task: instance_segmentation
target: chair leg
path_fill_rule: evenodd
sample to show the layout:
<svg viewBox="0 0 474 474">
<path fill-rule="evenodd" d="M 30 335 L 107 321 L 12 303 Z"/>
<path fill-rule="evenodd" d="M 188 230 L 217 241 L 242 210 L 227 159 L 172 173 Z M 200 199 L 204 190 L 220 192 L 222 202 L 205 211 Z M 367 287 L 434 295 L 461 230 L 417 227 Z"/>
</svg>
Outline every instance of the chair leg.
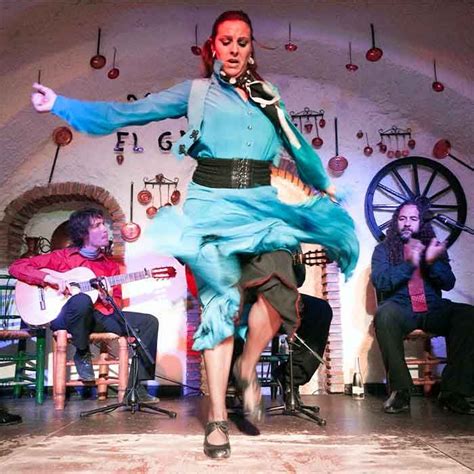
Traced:
<svg viewBox="0 0 474 474">
<path fill-rule="evenodd" d="M 119 349 L 119 373 L 118 396 L 118 402 L 121 403 L 122 402 L 127 388 L 128 380 L 128 372 L 129 374 L 128 365 L 128 346 L 126 337 L 123 336 L 118 339 Z"/>
<path fill-rule="evenodd" d="M 99 367 L 99 373 L 97 381 L 98 400 L 105 400 L 107 397 L 107 383 L 106 383 L 109 373 L 109 366 L 106 364 L 108 356 L 108 347 L 106 343 L 100 342 Z"/>
<path fill-rule="evenodd" d="M 54 400 L 54 406 L 56 410 L 64 410 L 66 389 L 66 374 L 67 368 L 66 364 L 67 342 L 67 330 L 59 330 L 57 333 L 55 348 L 55 354 L 54 358 L 55 362 L 53 386 Z"/>
<path fill-rule="evenodd" d="M 43 404 L 44 400 L 45 369 L 45 348 L 46 344 L 45 329 L 38 329 L 36 337 L 37 337 L 36 346 L 36 372 L 35 377 L 36 399 L 36 404 Z"/>
<path fill-rule="evenodd" d="M 13 390 L 13 394 L 14 398 L 20 398 L 22 394 L 23 388 L 22 384 L 20 382 L 24 379 L 26 360 L 26 340 L 22 339 L 18 340 L 17 353 L 17 358 L 15 366 L 15 373 L 14 380 L 15 384 Z"/>
<path fill-rule="evenodd" d="M 423 377 L 424 383 L 423 387 L 424 395 L 427 396 L 430 394 L 432 387 L 431 380 L 432 382 L 432 366 L 426 363 L 423 367 Z M 427 361 L 431 360 L 432 352 L 431 340 L 428 336 L 424 342 L 424 352 L 423 350 L 424 359 Z"/>
</svg>

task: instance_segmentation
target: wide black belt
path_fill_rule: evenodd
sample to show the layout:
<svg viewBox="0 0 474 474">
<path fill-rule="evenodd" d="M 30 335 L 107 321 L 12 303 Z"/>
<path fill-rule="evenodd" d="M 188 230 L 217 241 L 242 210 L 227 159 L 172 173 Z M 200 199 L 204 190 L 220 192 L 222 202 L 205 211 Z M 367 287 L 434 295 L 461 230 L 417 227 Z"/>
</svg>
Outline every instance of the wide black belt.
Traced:
<svg viewBox="0 0 474 474">
<path fill-rule="evenodd" d="M 197 159 L 198 165 L 194 172 L 192 179 L 194 183 L 204 186 L 214 188 L 249 188 L 270 185 L 270 162 L 258 160 L 235 158 L 231 159 L 211 158 L 202 158 Z"/>
</svg>

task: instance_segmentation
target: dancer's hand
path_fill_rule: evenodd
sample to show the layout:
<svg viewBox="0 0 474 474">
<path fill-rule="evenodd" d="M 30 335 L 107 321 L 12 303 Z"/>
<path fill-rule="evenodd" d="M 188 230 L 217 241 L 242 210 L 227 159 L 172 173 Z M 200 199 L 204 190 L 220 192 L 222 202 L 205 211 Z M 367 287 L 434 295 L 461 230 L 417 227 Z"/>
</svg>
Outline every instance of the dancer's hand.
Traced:
<svg viewBox="0 0 474 474">
<path fill-rule="evenodd" d="M 32 93 L 31 100 L 32 104 L 36 111 L 42 113 L 51 111 L 57 98 L 57 94 L 53 90 L 38 83 L 34 83 L 32 87 L 37 91 Z"/>
<path fill-rule="evenodd" d="M 324 191 L 325 194 L 327 194 L 331 201 L 337 203 L 338 201 L 336 197 L 336 188 L 334 184 L 330 184 Z"/>
</svg>

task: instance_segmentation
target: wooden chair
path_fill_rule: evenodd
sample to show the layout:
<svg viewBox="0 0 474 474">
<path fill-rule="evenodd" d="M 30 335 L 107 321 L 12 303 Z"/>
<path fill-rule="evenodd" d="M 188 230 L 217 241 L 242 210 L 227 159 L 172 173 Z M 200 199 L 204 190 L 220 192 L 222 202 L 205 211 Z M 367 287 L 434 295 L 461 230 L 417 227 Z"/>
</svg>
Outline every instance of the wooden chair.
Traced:
<svg viewBox="0 0 474 474">
<path fill-rule="evenodd" d="M 418 370 L 418 376 L 412 377 L 413 384 L 419 386 L 423 386 L 423 392 L 427 397 L 430 393 L 434 384 L 440 381 L 440 377 L 433 372 L 433 368 L 438 365 L 446 363 L 446 357 L 438 357 L 433 354 L 431 340 L 435 336 L 420 329 L 416 329 L 408 334 L 405 338 L 405 341 L 415 341 L 423 344 L 421 357 L 415 357 L 405 356 L 405 360 L 408 367 L 416 367 Z M 383 301 L 383 293 L 377 292 L 370 281 L 367 286 L 367 298 L 369 307 L 367 309 L 370 314 L 375 314 L 378 304 Z"/>
<path fill-rule="evenodd" d="M 128 351 L 127 338 L 113 333 L 92 333 L 89 339 L 92 344 L 96 344 L 99 348 L 99 355 L 92 360 L 92 364 L 98 366 L 98 376 L 94 382 L 83 382 L 79 380 L 68 380 L 68 367 L 75 366 L 74 361 L 67 359 L 67 348 L 72 336 L 65 330 L 58 330 L 53 333 L 53 396 L 55 409 L 60 410 L 64 409 L 67 386 L 90 386 L 97 385 L 98 389 L 98 399 L 103 400 L 107 398 L 107 391 L 108 385 L 114 384 L 118 385 L 118 401 L 122 402 L 127 387 L 128 379 Z M 110 350 L 111 343 L 116 341 L 118 344 L 118 354 L 114 355 Z M 118 372 L 114 375 L 110 375 L 109 369 L 110 365 L 118 365 Z"/>
<path fill-rule="evenodd" d="M 14 375 L 0 378 L 0 386 L 13 386 L 13 395 L 16 399 L 21 396 L 24 388 L 28 386 L 34 386 L 36 403 L 40 404 L 44 402 L 45 351 L 45 328 L 31 328 L 24 323 L 16 312 L 15 301 L 15 288 L 16 280 L 8 275 L 0 275 L 0 341 L 5 341 L 0 345 L 2 352 L 0 356 L 0 367 L 14 366 Z"/>
<path fill-rule="evenodd" d="M 440 377 L 432 371 L 434 367 L 441 364 L 446 364 L 446 358 L 433 355 L 431 340 L 435 336 L 419 329 L 417 329 L 408 334 L 405 339 L 407 341 L 422 341 L 423 345 L 423 352 L 421 357 L 405 357 L 405 360 L 409 368 L 415 366 L 418 370 L 418 376 L 413 378 L 414 385 L 423 386 L 423 392 L 427 397 L 430 393 L 434 384 L 440 381 Z"/>
</svg>

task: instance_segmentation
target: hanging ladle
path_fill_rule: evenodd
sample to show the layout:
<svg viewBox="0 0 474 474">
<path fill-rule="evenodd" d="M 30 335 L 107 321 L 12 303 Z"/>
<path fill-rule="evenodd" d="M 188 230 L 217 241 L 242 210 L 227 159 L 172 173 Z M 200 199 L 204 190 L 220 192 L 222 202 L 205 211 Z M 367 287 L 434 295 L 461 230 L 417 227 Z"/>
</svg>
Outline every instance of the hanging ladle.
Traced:
<svg viewBox="0 0 474 474">
<path fill-rule="evenodd" d="M 474 168 L 461 160 L 450 153 L 451 147 L 451 142 L 446 139 L 440 139 L 434 146 L 432 153 L 435 158 L 439 159 L 443 159 L 448 156 L 472 171 L 474 171 Z"/>
<path fill-rule="evenodd" d="M 50 174 L 49 176 L 48 185 L 51 183 L 55 168 L 60 148 L 67 145 L 72 141 L 73 135 L 71 130 L 65 126 L 56 128 L 53 132 L 52 137 L 54 142 L 57 146 Z"/>
<path fill-rule="evenodd" d="M 97 51 L 96 55 L 91 58 L 90 62 L 90 66 L 95 69 L 100 69 L 104 67 L 106 63 L 106 58 L 102 55 L 100 53 L 101 30 L 101 28 L 98 28 L 97 50 Z"/>
<path fill-rule="evenodd" d="M 200 56 L 202 52 L 201 48 L 198 45 L 198 24 L 196 24 L 195 27 L 195 43 L 192 47 L 191 45 L 191 50 L 192 54 L 196 56 Z"/>
<path fill-rule="evenodd" d="M 130 205 L 130 222 L 124 224 L 121 229 L 121 235 L 123 240 L 127 242 L 132 242 L 136 241 L 139 237 L 141 233 L 141 229 L 138 224 L 133 222 L 133 204 L 134 194 L 133 190 L 134 188 L 134 184 L 135 183 L 131 182 Z"/>
<path fill-rule="evenodd" d="M 114 48 L 113 62 L 112 69 L 109 70 L 107 74 L 108 78 L 113 80 L 114 79 L 118 78 L 120 73 L 119 69 L 115 67 L 117 50 L 114 46 L 113 50 Z"/>
<path fill-rule="evenodd" d="M 357 65 L 352 63 L 352 51 L 351 42 L 349 42 L 349 63 L 345 65 L 346 69 L 351 72 L 354 72 L 358 70 L 358 66 Z"/>
<path fill-rule="evenodd" d="M 381 49 L 375 46 L 375 34 L 374 25 L 371 23 L 370 25 L 371 29 L 372 47 L 366 53 L 366 58 L 368 61 L 375 62 L 381 59 L 383 52 Z"/>
<path fill-rule="evenodd" d="M 348 165 L 347 159 L 343 156 L 339 156 L 338 141 L 338 131 L 337 116 L 334 121 L 335 133 L 335 156 L 330 159 L 328 163 L 328 166 L 333 176 L 337 177 L 341 176 Z"/>
<path fill-rule="evenodd" d="M 291 33 L 291 21 L 289 24 L 289 39 L 287 44 L 285 44 L 285 49 L 290 52 L 292 52 L 296 51 L 298 47 L 297 46 L 296 44 L 292 42 Z"/>
</svg>

